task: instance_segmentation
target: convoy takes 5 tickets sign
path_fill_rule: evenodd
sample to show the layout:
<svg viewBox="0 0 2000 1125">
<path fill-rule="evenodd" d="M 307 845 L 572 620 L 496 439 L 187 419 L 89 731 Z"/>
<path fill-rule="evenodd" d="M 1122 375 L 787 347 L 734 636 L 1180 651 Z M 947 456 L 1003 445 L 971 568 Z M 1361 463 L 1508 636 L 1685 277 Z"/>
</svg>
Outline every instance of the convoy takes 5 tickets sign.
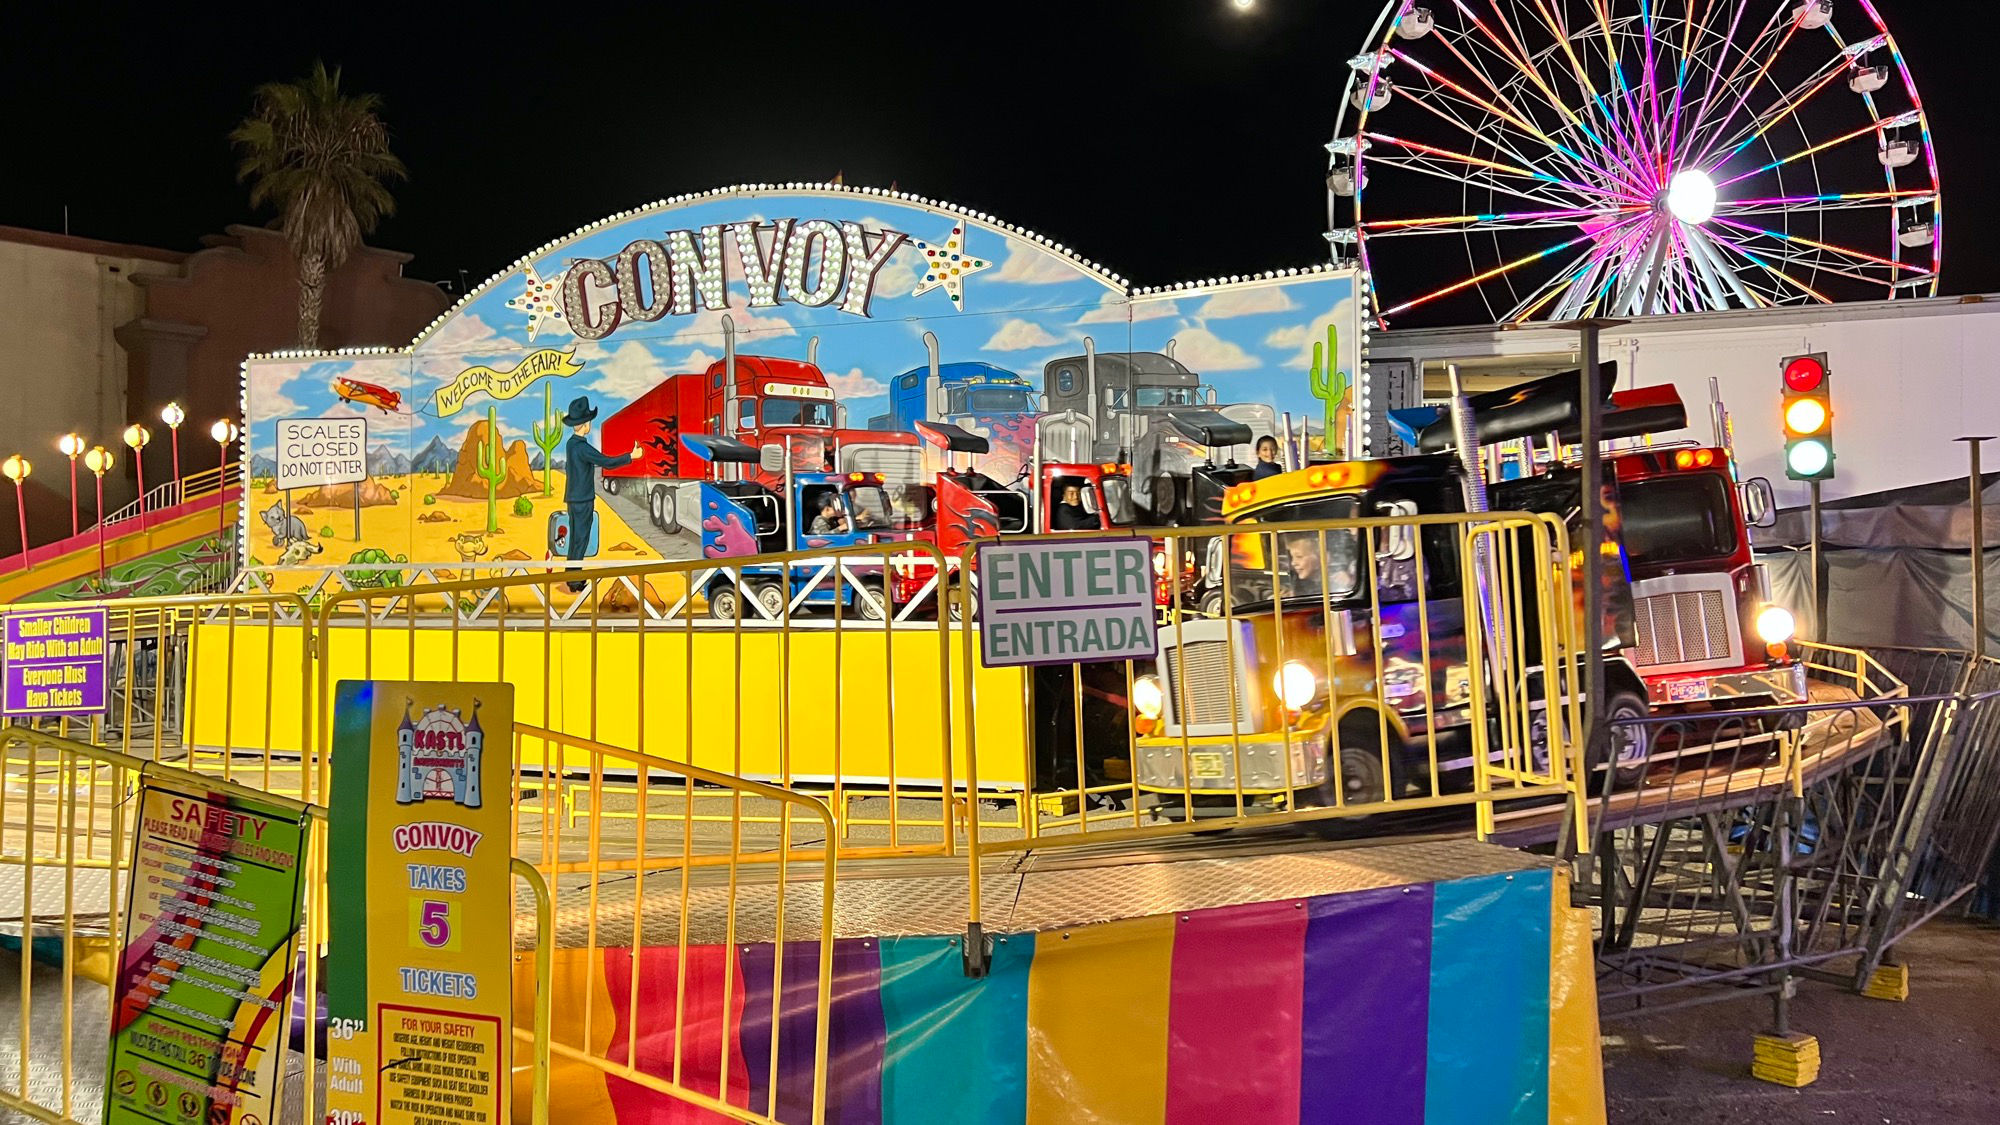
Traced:
<svg viewBox="0 0 2000 1125">
<path fill-rule="evenodd" d="M 331 1125 L 495 1125 L 509 1121 L 512 922 L 510 772 L 513 688 L 505 684 L 344 680 L 336 693 L 328 875 L 332 931 L 345 939 L 333 943 L 328 987 L 329 1037 L 327 1120 Z"/>
<path fill-rule="evenodd" d="M 977 549 L 980 641 L 983 661 L 988 667 L 1151 659 L 1157 651 L 1151 541 L 1142 537 L 1072 538 L 1020 543 L 982 542 Z"/>
<path fill-rule="evenodd" d="M 149 781 L 139 792 L 140 813 L 124 926 L 108 1074 L 106 1125 L 271 1125 L 279 1120 L 281 1034 L 290 1024 L 300 904 L 300 859 L 308 826 L 300 806 L 249 800 Z"/>
</svg>

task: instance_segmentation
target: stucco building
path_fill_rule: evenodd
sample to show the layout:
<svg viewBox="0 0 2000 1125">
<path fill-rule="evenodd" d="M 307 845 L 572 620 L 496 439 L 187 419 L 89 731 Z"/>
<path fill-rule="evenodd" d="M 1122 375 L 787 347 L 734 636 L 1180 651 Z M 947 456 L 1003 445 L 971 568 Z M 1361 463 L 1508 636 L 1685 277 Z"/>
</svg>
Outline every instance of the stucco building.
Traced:
<svg viewBox="0 0 2000 1125">
<path fill-rule="evenodd" d="M 0 226 L 0 345 L 12 366 L 11 377 L 0 379 L 0 457 L 18 451 L 33 463 L 27 498 L 31 540 L 44 543 L 69 533 L 68 466 L 55 443 L 72 429 L 118 454 L 118 466 L 106 480 L 106 508 L 115 510 L 135 497 L 134 468 L 119 435 L 130 422 L 143 422 L 156 433 L 144 463 L 148 487 L 171 479 L 171 442 L 158 412 L 170 400 L 184 405 L 182 470 L 213 467 L 218 455 L 208 429 L 217 418 L 238 417 L 240 364 L 247 354 L 295 346 L 297 289 L 293 259 L 279 231 L 234 224 L 189 253 Z M 325 348 L 405 344 L 450 304 L 451 296 L 432 284 L 403 276 L 408 254 L 364 246 L 327 279 L 320 345 Z M 79 467 L 84 526 L 93 522 L 89 475 Z M 17 548 L 12 535 L 0 534 L 0 554 Z"/>
</svg>

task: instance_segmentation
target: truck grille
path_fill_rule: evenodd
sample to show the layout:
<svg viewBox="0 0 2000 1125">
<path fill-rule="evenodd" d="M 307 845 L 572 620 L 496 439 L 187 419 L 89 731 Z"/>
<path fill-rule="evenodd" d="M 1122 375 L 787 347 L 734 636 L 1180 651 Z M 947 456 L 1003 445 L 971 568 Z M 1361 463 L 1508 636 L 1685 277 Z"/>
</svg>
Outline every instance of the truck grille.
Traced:
<svg viewBox="0 0 2000 1125">
<path fill-rule="evenodd" d="M 1638 638 L 1637 661 L 1640 666 L 1685 664 L 1731 657 L 1732 624 L 1724 594 L 1713 589 L 1658 594 L 1636 599 L 1635 613 Z"/>
<path fill-rule="evenodd" d="M 1231 655 L 1232 645 L 1225 640 L 1183 642 L 1180 646 L 1163 646 L 1166 689 L 1172 699 L 1172 715 L 1179 724 L 1191 727 L 1212 724 L 1228 725 L 1232 722 L 1231 685 L 1234 674 Z M 1234 719 L 1239 729 L 1250 730 L 1250 713 L 1247 692 L 1236 690 Z M 1185 700 L 1179 695 L 1184 682 L 1187 694 Z"/>
</svg>

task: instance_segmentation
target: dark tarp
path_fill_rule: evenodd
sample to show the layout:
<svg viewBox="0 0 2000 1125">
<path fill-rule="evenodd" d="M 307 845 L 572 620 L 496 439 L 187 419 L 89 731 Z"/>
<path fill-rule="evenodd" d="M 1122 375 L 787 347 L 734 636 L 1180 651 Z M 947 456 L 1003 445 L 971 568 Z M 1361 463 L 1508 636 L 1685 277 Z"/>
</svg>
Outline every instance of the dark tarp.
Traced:
<svg viewBox="0 0 2000 1125">
<path fill-rule="evenodd" d="M 1834 501 L 1821 506 L 1822 563 L 1826 572 L 1827 638 L 1856 647 L 1901 646 L 1970 649 L 1973 642 L 1972 527 L 1967 477 Z M 1775 599 L 1795 611 L 1801 636 L 1822 636 L 1813 621 L 1809 552 L 1810 514 L 1806 508 L 1779 512 L 1774 527 L 1755 531 L 1760 560 L 1769 567 Z M 2000 547 L 2000 473 L 1982 475 L 1983 568 L 1988 602 L 1984 621 L 1988 653 L 2000 653 Z M 1984 884 L 1968 905 L 1973 913 L 2000 921 L 2000 849 L 1989 858 Z"/>
</svg>

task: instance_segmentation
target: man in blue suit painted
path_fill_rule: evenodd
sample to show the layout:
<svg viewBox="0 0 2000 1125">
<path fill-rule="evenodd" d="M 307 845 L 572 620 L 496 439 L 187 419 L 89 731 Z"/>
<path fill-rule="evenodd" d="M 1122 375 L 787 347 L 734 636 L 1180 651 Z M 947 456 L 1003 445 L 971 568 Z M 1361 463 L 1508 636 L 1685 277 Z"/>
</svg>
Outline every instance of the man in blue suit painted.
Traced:
<svg viewBox="0 0 2000 1125">
<path fill-rule="evenodd" d="M 591 540 L 594 527 L 596 478 L 599 470 L 617 468 L 645 458 L 648 450 L 637 444 L 627 453 L 610 457 L 591 445 L 588 436 L 598 412 L 590 403 L 587 396 L 579 396 L 570 403 L 561 423 L 573 430 L 565 446 L 565 500 L 569 526 L 566 557 L 573 562 L 583 558 Z M 582 581 L 573 581 L 567 584 L 571 592 L 581 592 L 587 585 Z"/>
</svg>

